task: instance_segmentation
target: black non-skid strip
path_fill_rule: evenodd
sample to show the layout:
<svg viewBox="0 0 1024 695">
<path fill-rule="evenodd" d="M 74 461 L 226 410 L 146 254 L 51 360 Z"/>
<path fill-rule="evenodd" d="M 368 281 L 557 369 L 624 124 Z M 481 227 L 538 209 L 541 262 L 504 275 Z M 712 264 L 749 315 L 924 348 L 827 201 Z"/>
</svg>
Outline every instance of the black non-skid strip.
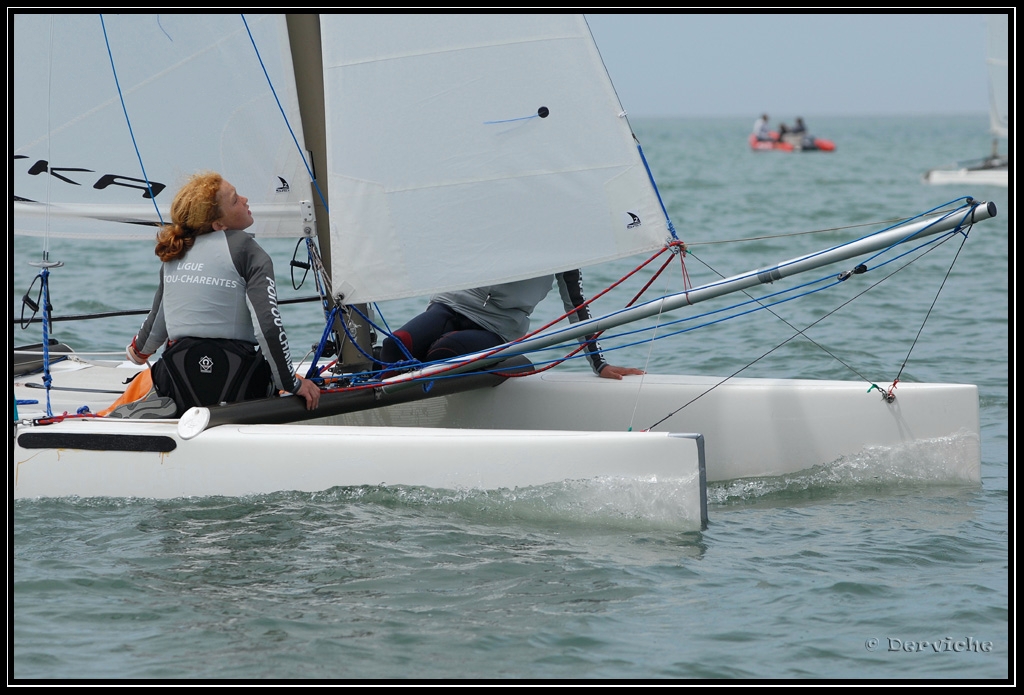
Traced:
<svg viewBox="0 0 1024 695">
<path fill-rule="evenodd" d="M 18 444 L 24 449 L 74 449 L 108 451 L 154 452 L 170 452 L 176 448 L 176 442 L 173 437 L 156 435 L 96 434 L 32 432 L 25 432 L 18 437 Z"/>
</svg>

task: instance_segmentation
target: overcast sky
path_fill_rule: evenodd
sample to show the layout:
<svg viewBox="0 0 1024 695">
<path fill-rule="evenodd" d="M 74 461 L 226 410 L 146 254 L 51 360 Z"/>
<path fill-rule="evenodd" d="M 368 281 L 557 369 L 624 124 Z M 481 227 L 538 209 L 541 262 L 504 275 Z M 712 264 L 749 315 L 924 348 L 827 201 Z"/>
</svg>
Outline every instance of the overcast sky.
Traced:
<svg viewBox="0 0 1024 695">
<path fill-rule="evenodd" d="M 747 116 L 752 120 L 765 111 L 775 119 L 788 119 L 796 115 L 813 116 L 942 114 L 988 112 L 985 14 L 600 14 L 586 16 L 624 108 L 632 116 Z"/>
</svg>

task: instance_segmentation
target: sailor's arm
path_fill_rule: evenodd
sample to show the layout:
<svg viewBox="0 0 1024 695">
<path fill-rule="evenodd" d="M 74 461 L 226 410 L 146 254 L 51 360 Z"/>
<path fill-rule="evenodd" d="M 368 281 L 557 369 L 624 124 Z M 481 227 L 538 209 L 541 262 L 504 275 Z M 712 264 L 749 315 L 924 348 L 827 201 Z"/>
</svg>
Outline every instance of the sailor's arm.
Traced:
<svg viewBox="0 0 1024 695">
<path fill-rule="evenodd" d="M 586 302 L 582 287 L 582 272 L 577 269 L 557 274 L 557 281 L 559 290 L 566 312 L 572 312 L 569 317 L 572 323 L 589 320 L 592 316 L 588 306 L 583 306 Z M 593 334 L 580 338 L 580 342 L 586 346 L 588 360 L 594 372 L 600 377 L 620 380 L 626 375 L 641 375 L 645 373 L 642 369 L 628 367 L 619 367 L 608 363 L 604 358 L 599 343 Z"/>
</svg>

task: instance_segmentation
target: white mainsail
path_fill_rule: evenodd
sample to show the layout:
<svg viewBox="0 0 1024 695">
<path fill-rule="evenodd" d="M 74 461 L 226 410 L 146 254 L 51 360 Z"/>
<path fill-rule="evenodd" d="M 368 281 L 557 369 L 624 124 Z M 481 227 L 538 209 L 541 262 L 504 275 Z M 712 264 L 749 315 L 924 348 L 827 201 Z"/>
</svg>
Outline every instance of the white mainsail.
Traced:
<svg viewBox="0 0 1024 695">
<path fill-rule="evenodd" d="M 987 18 L 986 67 L 988 76 L 989 110 L 990 120 L 989 131 L 992 135 L 991 151 L 986 156 L 961 162 L 953 166 L 932 169 L 924 174 L 924 181 L 931 184 L 970 184 L 1008 186 L 1009 154 L 1005 150 L 1001 153 L 1000 142 L 1009 138 L 1009 74 L 1008 51 L 1008 14 L 989 14 Z"/>
<path fill-rule="evenodd" d="M 284 15 L 167 14 L 15 14 L 13 61 L 13 168 L 14 228 L 15 234 L 153 240 L 153 222 L 168 221 L 171 198 L 188 175 L 198 170 L 217 170 L 249 198 L 259 236 L 299 237 L 309 225 L 309 176 L 298 144 L 303 141 Z M 147 189 L 147 178 L 159 204 L 159 216 Z"/>
<path fill-rule="evenodd" d="M 1009 138 L 1009 79 L 1008 56 L 1008 15 L 1003 14 L 988 15 L 987 62 L 989 78 L 990 110 L 990 129 L 995 138 Z"/>
<path fill-rule="evenodd" d="M 394 299 L 533 277 L 628 256 L 661 247 L 670 235 L 668 223 L 584 17 L 547 15 L 340 15 L 321 16 L 327 129 L 333 283 L 346 303 Z"/>
</svg>

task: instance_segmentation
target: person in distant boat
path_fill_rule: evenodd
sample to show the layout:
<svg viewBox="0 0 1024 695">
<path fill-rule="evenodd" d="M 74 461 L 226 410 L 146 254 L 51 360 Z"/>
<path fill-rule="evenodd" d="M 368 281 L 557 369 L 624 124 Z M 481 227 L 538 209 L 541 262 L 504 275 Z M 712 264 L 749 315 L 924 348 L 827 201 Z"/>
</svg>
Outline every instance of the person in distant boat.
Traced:
<svg viewBox="0 0 1024 695">
<path fill-rule="evenodd" d="M 563 304 L 572 323 L 592 318 L 582 291 L 582 275 L 579 269 L 552 275 L 473 289 L 441 293 L 432 297 L 426 310 L 382 341 L 379 359 L 384 368 L 409 359 L 404 351 L 420 362 L 429 362 L 481 351 L 521 338 L 529 331 L 531 314 L 557 281 Z M 643 375 L 644 371 L 636 368 L 618 367 L 607 363 L 602 355 L 600 346 L 593 336 L 587 336 L 579 341 L 585 344 L 591 368 L 600 377 L 620 380 L 624 375 Z M 396 338 L 401 341 L 405 351 L 397 343 Z"/>
<path fill-rule="evenodd" d="M 760 118 L 755 121 L 753 130 L 753 134 L 758 141 L 771 141 L 772 139 L 769 122 L 769 118 L 768 114 L 762 114 Z"/>
<path fill-rule="evenodd" d="M 789 134 L 794 145 L 798 144 L 804 150 L 816 149 L 815 140 L 808 132 L 802 117 L 796 117 L 794 126 L 789 130 Z"/>
<path fill-rule="evenodd" d="M 271 396 L 271 386 L 304 398 L 307 410 L 317 409 L 321 392 L 313 381 L 296 376 L 278 305 L 275 275 L 271 258 L 245 229 L 254 223 L 246 198 L 216 172 L 195 173 L 175 196 L 171 208 L 171 222 L 158 231 L 155 252 L 162 262 L 159 286 L 150 312 L 126 349 L 128 360 L 141 365 L 166 343 L 162 356 L 152 367 L 153 384 L 159 396 L 173 398 L 179 415 L 190 407 Z"/>
</svg>

